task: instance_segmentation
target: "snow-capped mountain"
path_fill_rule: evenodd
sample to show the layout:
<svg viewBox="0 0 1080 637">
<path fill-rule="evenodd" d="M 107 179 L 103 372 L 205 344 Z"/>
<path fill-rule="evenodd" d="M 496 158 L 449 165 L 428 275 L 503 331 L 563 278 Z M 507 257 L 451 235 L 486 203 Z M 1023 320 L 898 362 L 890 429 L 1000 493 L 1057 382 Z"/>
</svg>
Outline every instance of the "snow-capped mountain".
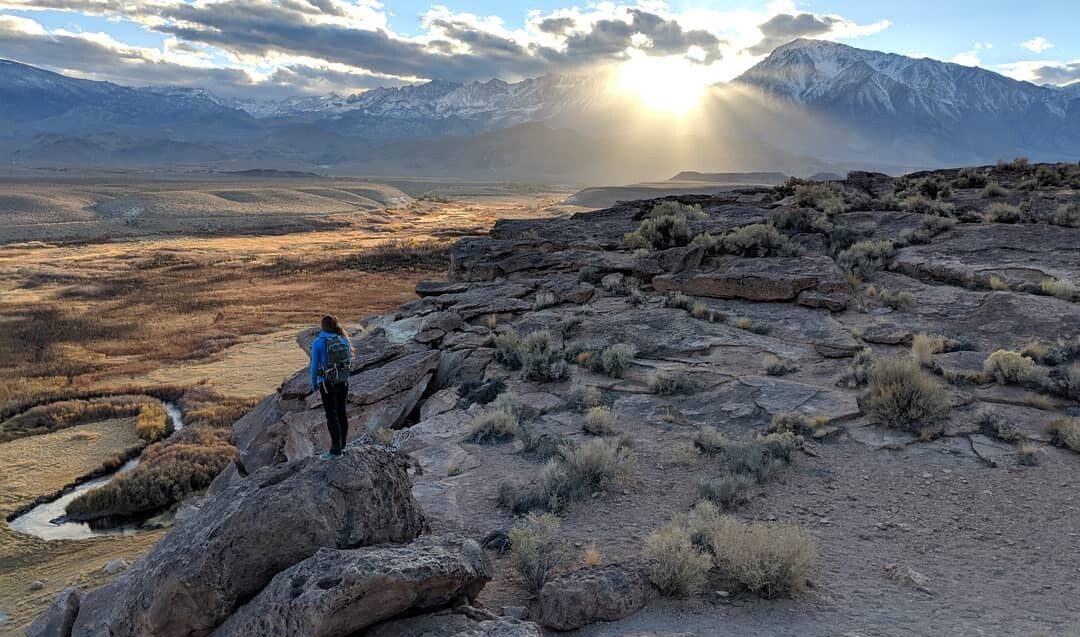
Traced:
<svg viewBox="0 0 1080 637">
<path fill-rule="evenodd" d="M 767 58 L 736 79 L 736 83 L 757 88 L 773 103 L 794 104 L 827 117 L 837 124 L 853 128 L 871 140 L 893 149 L 915 145 L 944 159 L 989 158 L 995 153 L 1029 153 L 1035 156 L 1065 155 L 1075 158 L 1080 148 L 1080 93 L 1014 80 L 981 68 L 860 49 L 832 42 L 800 39 L 776 49 Z"/>
</svg>

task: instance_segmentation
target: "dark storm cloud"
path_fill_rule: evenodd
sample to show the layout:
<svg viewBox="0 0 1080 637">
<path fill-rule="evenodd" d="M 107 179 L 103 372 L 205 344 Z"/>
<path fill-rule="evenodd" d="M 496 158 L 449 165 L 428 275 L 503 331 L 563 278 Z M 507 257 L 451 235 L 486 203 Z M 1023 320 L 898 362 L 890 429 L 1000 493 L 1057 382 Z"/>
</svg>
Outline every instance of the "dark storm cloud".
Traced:
<svg viewBox="0 0 1080 637">
<path fill-rule="evenodd" d="M 1032 70 L 1035 82 L 1042 84 L 1048 84 L 1065 85 L 1076 81 L 1080 81 L 1080 61 L 1067 63 L 1062 65 L 1048 65 L 1037 67 Z"/>
<path fill-rule="evenodd" d="M 660 16 L 631 8 L 630 13 L 633 17 L 632 27 L 634 31 L 648 36 L 652 43 L 651 53 L 658 55 L 668 55 L 685 53 L 691 46 L 698 46 L 706 52 L 705 64 L 721 58 L 720 46 L 725 43 L 708 31 L 700 30 L 685 31 L 677 21 L 664 19 Z"/>
<path fill-rule="evenodd" d="M 541 21 L 538 25 L 539 30 L 545 33 L 556 35 L 560 35 L 576 26 L 576 21 L 570 17 L 558 17 L 556 18 L 548 18 Z"/>
<path fill-rule="evenodd" d="M 779 14 L 758 26 L 764 38 L 760 42 L 744 50 L 753 55 L 766 55 L 779 46 L 801 37 L 814 37 L 826 34 L 835 26 L 842 23 L 841 19 L 828 16 L 820 16 L 809 13 L 802 13 L 797 15 L 785 14 Z"/>
</svg>

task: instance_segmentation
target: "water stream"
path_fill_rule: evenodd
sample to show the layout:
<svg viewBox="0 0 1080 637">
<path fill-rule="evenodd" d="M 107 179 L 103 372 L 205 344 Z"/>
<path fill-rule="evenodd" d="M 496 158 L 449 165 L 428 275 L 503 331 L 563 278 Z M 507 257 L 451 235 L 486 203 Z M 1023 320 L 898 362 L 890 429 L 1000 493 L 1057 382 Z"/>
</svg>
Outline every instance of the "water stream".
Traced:
<svg viewBox="0 0 1080 637">
<path fill-rule="evenodd" d="M 99 530 L 92 529 L 88 523 L 65 520 L 65 507 L 78 496 L 108 483 L 117 476 L 133 469 L 138 465 L 138 458 L 133 458 L 125 463 L 116 471 L 85 482 L 65 492 L 57 499 L 38 505 L 9 522 L 9 526 L 15 531 L 36 536 L 47 540 L 74 539 L 84 539 L 106 535 L 136 533 L 140 531 L 138 526 L 131 525 Z M 177 406 L 168 402 L 163 402 L 164 407 L 170 419 L 174 435 L 183 428 L 182 414 Z"/>
</svg>

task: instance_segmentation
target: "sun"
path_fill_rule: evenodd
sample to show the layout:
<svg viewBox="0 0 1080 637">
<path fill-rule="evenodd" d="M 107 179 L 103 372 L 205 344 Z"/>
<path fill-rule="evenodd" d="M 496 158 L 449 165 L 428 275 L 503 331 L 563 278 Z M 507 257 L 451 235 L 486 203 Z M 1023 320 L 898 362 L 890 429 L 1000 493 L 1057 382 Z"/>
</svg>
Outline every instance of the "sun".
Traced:
<svg viewBox="0 0 1080 637">
<path fill-rule="evenodd" d="M 621 65 L 618 71 L 617 82 L 619 88 L 626 92 L 637 96 L 648 110 L 677 115 L 684 115 L 695 108 L 701 101 L 709 82 L 702 68 L 684 57 L 679 56 L 659 57 L 636 55 Z"/>
</svg>

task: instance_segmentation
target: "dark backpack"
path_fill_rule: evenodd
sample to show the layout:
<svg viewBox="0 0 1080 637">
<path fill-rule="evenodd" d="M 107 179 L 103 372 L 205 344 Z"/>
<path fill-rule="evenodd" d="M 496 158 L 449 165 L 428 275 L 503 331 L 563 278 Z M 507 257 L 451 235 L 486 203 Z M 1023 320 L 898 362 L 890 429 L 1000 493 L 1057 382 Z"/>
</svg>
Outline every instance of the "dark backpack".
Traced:
<svg viewBox="0 0 1080 637">
<path fill-rule="evenodd" d="M 348 343 L 344 337 L 338 336 L 332 339 L 323 337 L 326 346 L 325 363 L 321 370 L 321 375 L 329 384 L 344 384 L 348 383 L 351 370 L 350 351 Z"/>
</svg>

